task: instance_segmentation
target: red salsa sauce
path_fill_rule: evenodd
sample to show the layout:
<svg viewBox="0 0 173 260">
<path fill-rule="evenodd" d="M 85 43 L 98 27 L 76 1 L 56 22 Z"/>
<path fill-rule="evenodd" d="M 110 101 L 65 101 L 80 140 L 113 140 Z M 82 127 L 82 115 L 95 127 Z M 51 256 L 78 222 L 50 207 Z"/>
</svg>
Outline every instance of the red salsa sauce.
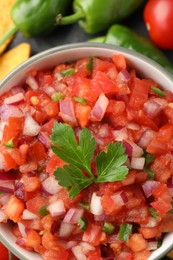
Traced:
<svg viewBox="0 0 173 260">
<path fill-rule="evenodd" d="M 159 84 L 150 79 L 140 77 L 135 69 L 128 66 L 125 57 L 120 54 L 116 54 L 111 58 L 90 57 L 63 64 L 59 64 L 52 69 L 43 71 L 35 70 L 29 72 L 23 85 L 15 86 L 10 90 L 2 95 L 0 101 L 0 193 L 0 221 L 4 223 L 13 222 L 12 232 L 16 237 L 16 243 L 27 250 L 37 252 L 46 260 L 56 259 L 71 260 L 101 260 L 105 259 L 128 260 L 144 260 L 148 258 L 153 250 L 157 249 L 165 233 L 173 231 L 172 199 L 173 189 L 173 93 L 160 88 Z M 77 143 L 83 128 L 87 128 L 95 141 L 96 145 L 91 163 L 92 171 L 97 178 L 97 172 L 95 158 L 101 152 L 108 153 L 108 145 L 118 143 L 122 145 L 126 159 L 124 164 L 129 172 L 120 180 L 114 181 L 92 182 L 85 188 L 81 189 L 73 198 L 69 196 L 69 189 L 59 183 L 53 172 L 58 168 L 63 168 L 67 163 L 52 151 L 50 138 L 55 122 L 72 127 Z M 85 170 L 81 173 L 86 175 Z"/>
</svg>

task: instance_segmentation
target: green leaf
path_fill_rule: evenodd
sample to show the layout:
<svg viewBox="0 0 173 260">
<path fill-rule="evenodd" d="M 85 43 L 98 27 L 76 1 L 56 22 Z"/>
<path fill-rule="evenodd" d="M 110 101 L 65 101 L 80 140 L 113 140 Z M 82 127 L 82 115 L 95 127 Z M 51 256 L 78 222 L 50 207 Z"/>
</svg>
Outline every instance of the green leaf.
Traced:
<svg viewBox="0 0 173 260">
<path fill-rule="evenodd" d="M 52 135 L 50 137 L 51 142 L 57 146 L 52 146 L 52 149 L 55 154 L 59 157 L 66 162 L 86 171 L 92 178 L 94 177 L 92 173 L 90 168 L 91 160 L 92 159 L 95 148 L 95 140 L 91 135 L 90 131 L 88 129 L 84 128 L 81 132 L 79 139 L 79 144 L 78 144 L 73 130 L 71 126 L 60 123 L 55 123 L 52 131 Z"/>
<path fill-rule="evenodd" d="M 55 177 L 59 182 L 60 185 L 69 189 L 69 197 L 73 199 L 74 198 L 84 189 L 90 185 L 93 181 L 93 179 L 84 175 L 82 171 L 80 169 L 73 165 L 64 165 L 63 168 L 57 168 L 54 173 Z"/>
<path fill-rule="evenodd" d="M 125 149 L 122 143 L 118 142 L 114 143 L 110 143 L 108 146 L 108 149 L 106 154 L 104 151 L 99 154 L 96 158 L 97 169 L 98 173 L 97 182 L 110 182 L 122 180 L 124 179 L 128 172 L 128 168 L 127 167 L 123 165 L 126 161 L 127 159 L 127 155 L 125 155 Z"/>
</svg>

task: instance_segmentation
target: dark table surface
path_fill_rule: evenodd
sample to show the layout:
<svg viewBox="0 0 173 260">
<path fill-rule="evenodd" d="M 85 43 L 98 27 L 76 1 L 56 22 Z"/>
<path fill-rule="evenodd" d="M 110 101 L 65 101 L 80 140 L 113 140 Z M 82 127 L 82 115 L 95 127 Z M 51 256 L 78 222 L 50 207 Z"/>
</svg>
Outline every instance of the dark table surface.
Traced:
<svg viewBox="0 0 173 260">
<path fill-rule="evenodd" d="M 21 33 L 17 33 L 15 37 L 9 47 L 10 48 L 12 48 L 22 42 L 28 42 L 31 46 L 31 55 L 34 55 L 40 52 L 48 49 L 53 47 L 60 46 L 64 44 L 80 42 L 85 42 L 90 39 L 99 36 L 103 35 L 107 32 L 105 31 L 104 31 L 98 34 L 91 35 L 87 34 L 82 30 L 78 24 L 75 24 L 66 26 L 58 27 L 57 27 L 55 31 L 49 35 L 36 37 L 32 38 L 25 38 Z M 147 31 L 143 20 L 143 7 L 142 7 L 127 19 L 121 23 L 129 27 L 135 31 L 143 35 L 144 36 L 148 37 Z M 173 50 L 171 51 L 163 51 L 173 65 Z M 166 260 L 170 258 L 165 257 L 161 260 Z"/>
</svg>

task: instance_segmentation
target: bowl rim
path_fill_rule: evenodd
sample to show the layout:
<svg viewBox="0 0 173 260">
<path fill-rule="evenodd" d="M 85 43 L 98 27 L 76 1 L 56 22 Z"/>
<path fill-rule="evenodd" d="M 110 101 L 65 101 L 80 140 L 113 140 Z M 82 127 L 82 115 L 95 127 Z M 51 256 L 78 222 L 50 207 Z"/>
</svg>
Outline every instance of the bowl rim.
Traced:
<svg viewBox="0 0 173 260">
<path fill-rule="evenodd" d="M 114 50 L 122 52 L 128 55 L 130 55 L 143 60 L 147 63 L 148 63 L 154 67 L 162 73 L 171 80 L 173 80 L 173 76 L 171 73 L 158 63 L 150 58 L 142 54 L 132 50 L 126 48 L 111 44 L 103 43 L 79 42 L 81 43 L 72 43 L 66 44 L 48 49 L 36 54 L 32 56 L 27 60 L 22 63 L 15 68 L 3 78 L 0 82 L 0 87 L 4 85 L 10 79 L 23 68 L 24 68 L 36 61 L 46 56 L 50 55 L 54 53 L 65 51 L 71 49 L 84 48 L 88 47 L 89 48 L 100 48 Z"/>
<path fill-rule="evenodd" d="M 34 62 L 38 61 L 38 60 L 50 55 L 64 51 L 81 48 L 81 49 L 90 48 L 110 50 L 123 53 L 125 55 L 129 55 L 138 58 L 139 60 L 143 60 L 144 62 L 149 64 L 154 67 L 155 71 L 156 70 L 167 78 L 168 78 L 168 80 L 173 82 L 173 75 L 163 67 L 152 59 L 145 56 L 144 55 L 132 50 L 122 47 L 117 46 L 112 44 L 96 43 L 86 42 L 82 42 L 80 43 L 72 43 L 59 46 L 48 49 L 41 52 L 32 56 L 27 60 L 18 66 L 14 69 L 5 77 L 0 81 L 0 88 L 1 88 L 6 85 L 7 82 L 18 73 L 21 69 L 26 68 Z M 0 230 L 0 241 L 2 241 L 7 247 L 12 252 L 20 257 L 24 260 L 28 260 L 28 258 L 24 256 L 15 248 L 11 249 L 11 245 L 9 241 L 2 235 Z M 172 245 L 171 245 L 160 253 L 160 255 L 155 257 L 154 260 L 155 260 L 159 259 L 165 255 L 172 249 L 173 245 L 173 242 Z M 26 251 L 25 248 L 24 251 Z M 0 225 L 1 227 L 1 222 Z"/>
</svg>

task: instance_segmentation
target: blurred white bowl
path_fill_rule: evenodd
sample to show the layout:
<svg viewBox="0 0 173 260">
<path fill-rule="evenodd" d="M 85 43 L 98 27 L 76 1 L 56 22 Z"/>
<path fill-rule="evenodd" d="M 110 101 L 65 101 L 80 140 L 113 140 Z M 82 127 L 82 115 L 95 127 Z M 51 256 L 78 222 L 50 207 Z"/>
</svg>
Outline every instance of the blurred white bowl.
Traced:
<svg viewBox="0 0 173 260">
<path fill-rule="evenodd" d="M 33 69 L 40 69 L 49 68 L 59 63 L 78 59 L 91 56 L 110 57 L 115 53 L 120 53 L 124 55 L 127 59 L 128 63 L 145 77 L 150 78 L 157 82 L 166 89 L 173 92 L 173 77 L 163 68 L 161 66 L 150 59 L 140 54 L 124 48 L 117 47 L 113 45 L 92 43 L 77 43 L 75 44 L 70 44 L 59 47 L 53 48 L 49 50 L 43 52 L 32 57 L 12 71 L 8 76 L 1 81 L 0 86 L 0 93 L 11 88 L 24 80 L 27 72 Z M 23 260 L 42 260 L 41 256 L 35 253 L 30 252 L 18 246 L 15 242 L 15 238 L 11 232 L 10 225 L 0 223 L 0 240 L 5 244 L 8 249 L 18 257 Z M 173 248 L 173 232 L 165 236 L 161 247 L 153 252 L 149 259 L 150 260 L 156 260 L 162 258 L 168 252 Z"/>
</svg>

